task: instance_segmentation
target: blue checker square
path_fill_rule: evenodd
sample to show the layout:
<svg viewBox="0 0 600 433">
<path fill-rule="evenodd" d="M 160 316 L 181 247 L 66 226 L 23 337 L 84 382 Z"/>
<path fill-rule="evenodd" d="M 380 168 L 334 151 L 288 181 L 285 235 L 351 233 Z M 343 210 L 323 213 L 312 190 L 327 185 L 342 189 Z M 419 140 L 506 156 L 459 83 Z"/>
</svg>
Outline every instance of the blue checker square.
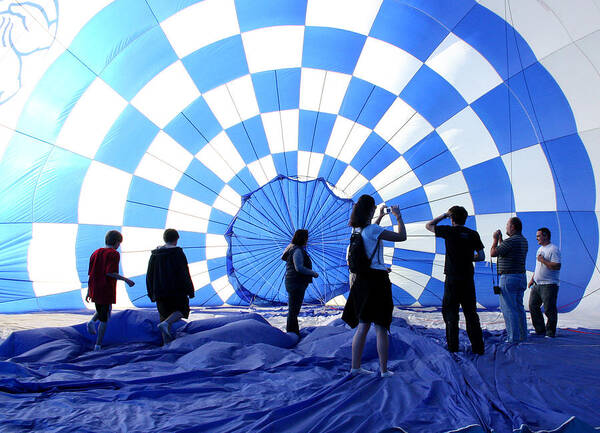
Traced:
<svg viewBox="0 0 600 433">
<path fill-rule="evenodd" d="M 298 174 L 298 156 L 297 151 L 291 151 L 287 152 L 284 152 L 272 154 L 272 156 L 276 171 L 279 174 L 284 174 L 287 176 L 294 176 Z"/>
<path fill-rule="evenodd" d="M 244 32 L 264 27 L 277 26 L 304 25 L 306 16 L 307 4 L 307 0 L 235 0 L 236 11 L 239 24 L 241 31 Z"/>
<path fill-rule="evenodd" d="M 214 208 L 211 211 L 208 224 L 207 232 L 214 234 L 224 234 L 227 230 L 228 227 L 231 222 L 233 217 L 229 214 L 218 209 Z"/>
<path fill-rule="evenodd" d="M 312 68 L 338 72 L 352 74 L 366 40 L 366 36 L 344 30 L 329 28 L 307 26 L 305 30 L 303 53 L 302 66 Z M 343 51 L 339 47 L 344 47 Z"/>
<path fill-rule="evenodd" d="M 264 113 L 294 109 L 299 107 L 300 90 L 301 72 L 300 68 L 285 69 L 266 71 L 252 74 L 252 80 L 260 112 Z"/>
<path fill-rule="evenodd" d="M 334 185 L 338 182 L 348 165 L 346 163 L 328 155 L 324 155 L 324 157 L 320 168 L 318 177 L 322 177 L 330 183 Z"/>
<path fill-rule="evenodd" d="M 212 204 L 226 183 L 197 159 L 193 159 L 189 165 L 186 171 L 182 176 L 175 190 L 180 193 L 188 196 L 204 203 L 208 203 Z"/>
<path fill-rule="evenodd" d="M 408 268 L 422 273 L 428 275 L 432 273 L 433 265 L 433 261 L 436 255 L 432 253 L 395 248 L 393 253 L 392 264 L 398 266 Z"/>
<path fill-rule="evenodd" d="M 435 278 L 430 278 L 419 298 L 418 301 L 422 306 L 437 306 L 441 305 L 443 299 L 444 289 L 444 282 L 441 281 Z"/>
<path fill-rule="evenodd" d="M 374 128 L 395 100 L 395 95 L 383 89 L 356 77 L 353 77 L 350 82 L 340 109 L 339 114 L 355 122 L 372 129 Z"/>
<path fill-rule="evenodd" d="M 165 227 L 168 210 L 172 194 L 171 190 L 142 178 L 134 176 L 131 183 L 125 209 L 123 224 L 126 226 L 134 226 L 153 228 L 161 228 Z"/>
<path fill-rule="evenodd" d="M 351 162 L 351 166 L 359 172 L 367 179 L 371 179 L 381 172 L 381 167 L 386 167 L 394 161 L 401 155 L 397 151 L 378 135 L 375 133 L 371 133 L 359 150 Z"/>
<path fill-rule="evenodd" d="M 259 186 L 256 180 L 247 167 L 245 167 L 236 174 L 228 183 L 233 189 L 241 195 L 243 195 L 256 190 Z"/>
<path fill-rule="evenodd" d="M 299 117 L 299 150 L 320 153 L 324 153 L 330 138 L 337 116 L 329 113 L 300 110 Z"/>
<path fill-rule="evenodd" d="M 467 106 L 466 102 L 456 89 L 436 72 L 427 66 L 424 63 L 400 94 L 400 98 L 410 105 L 430 123 L 436 128 Z"/>
<path fill-rule="evenodd" d="M 226 257 L 220 257 L 218 258 L 207 259 L 207 263 L 208 271 L 211 281 L 214 281 L 226 275 L 227 269 Z M 211 248 L 210 246 L 206 248 Z M 209 254 L 207 251 L 207 255 Z"/>
<path fill-rule="evenodd" d="M 459 171 L 460 167 L 442 139 L 434 130 L 427 136 L 403 154 L 406 161 L 410 166 L 422 184 L 427 184 Z"/>
<path fill-rule="evenodd" d="M 402 213 L 404 222 L 407 223 L 421 221 L 427 221 L 433 218 L 429 204 L 428 198 L 423 187 L 418 187 L 399 196 L 386 201 L 387 206 L 398 205 Z"/>
<path fill-rule="evenodd" d="M 183 248 L 187 258 L 188 263 L 192 263 L 204 260 L 206 260 L 206 250 L 205 246 L 206 240 L 206 234 L 202 233 L 185 231 L 179 231 L 180 238 L 178 244 L 182 248 Z"/>
<path fill-rule="evenodd" d="M 263 124 L 260 116 L 255 116 L 229 128 L 226 131 L 228 136 L 235 147 L 246 164 L 250 163 L 270 154 L 269 145 L 265 133 Z"/>
<path fill-rule="evenodd" d="M 463 174 L 468 186 L 476 214 L 509 213 L 514 211 L 514 201 L 511 184 L 505 165 L 500 157 L 497 157 L 492 159 L 464 169 Z"/>
</svg>

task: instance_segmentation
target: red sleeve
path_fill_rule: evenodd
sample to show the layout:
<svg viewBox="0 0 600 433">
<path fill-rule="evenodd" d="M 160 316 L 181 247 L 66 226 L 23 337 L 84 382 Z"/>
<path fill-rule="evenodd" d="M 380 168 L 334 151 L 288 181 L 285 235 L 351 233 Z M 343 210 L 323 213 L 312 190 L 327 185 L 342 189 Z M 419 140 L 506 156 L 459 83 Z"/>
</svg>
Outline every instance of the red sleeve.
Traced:
<svg viewBox="0 0 600 433">
<path fill-rule="evenodd" d="M 119 271 L 119 267 L 120 255 L 118 251 L 113 251 L 107 256 L 105 264 L 106 268 L 106 273 L 118 273 Z"/>
</svg>

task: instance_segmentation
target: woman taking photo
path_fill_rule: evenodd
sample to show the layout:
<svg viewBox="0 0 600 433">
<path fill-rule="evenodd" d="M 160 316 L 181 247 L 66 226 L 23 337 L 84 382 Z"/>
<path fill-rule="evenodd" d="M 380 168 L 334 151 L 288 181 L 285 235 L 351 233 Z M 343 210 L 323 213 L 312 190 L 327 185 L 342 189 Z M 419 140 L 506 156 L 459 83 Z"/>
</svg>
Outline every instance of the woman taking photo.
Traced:
<svg viewBox="0 0 600 433">
<path fill-rule="evenodd" d="M 407 240 L 406 231 L 398 206 L 391 206 L 391 212 L 397 220 L 398 227 L 397 232 L 386 230 L 377 224 L 371 224 L 376 208 L 374 199 L 368 195 L 362 195 L 353 208 L 349 224 L 355 232 L 359 232 L 362 238 L 367 257 L 372 257 L 370 266 L 367 270 L 357 273 L 341 318 L 353 328 L 357 328 L 352 344 L 352 357 L 351 374 L 372 374 L 372 371 L 361 368 L 361 359 L 367 334 L 372 323 L 374 322 L 377 336 L 377 349 L 382 377 L 387 377 L 393 374 L 387 367 L 389 344 L 387 332 L 391 326 L 393 306 L 389 268 L 384 264 L 382 240 L 394 242 L 401 242 Z M 385 209 L 385 205 L 380 211 L 381 217 Z"/>
<path fill-rule="evenodd" d="M 302 229 L 298 229 L 295 233 L 290 244 L 283 253 L 282 260 L 286 261 L 285 287 L 288 294 L 288 312 L 286 330 L 294 333 L 299 334 L 298 315 L 300 311 L 306 289 L 312 278 L 316 278 L 320 275 L 312 270 L 312 262 L 305 248 L 308 241 L 308 230 Z"/>
</svg>

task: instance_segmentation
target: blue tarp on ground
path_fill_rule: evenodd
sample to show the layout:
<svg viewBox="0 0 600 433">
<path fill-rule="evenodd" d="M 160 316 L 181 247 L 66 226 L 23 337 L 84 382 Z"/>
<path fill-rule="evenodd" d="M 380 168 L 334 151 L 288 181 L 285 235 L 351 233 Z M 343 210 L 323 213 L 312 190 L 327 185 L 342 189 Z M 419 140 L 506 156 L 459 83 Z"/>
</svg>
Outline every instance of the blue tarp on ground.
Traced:
<svg viewBox="0 0 600 433">
<path fill-rule="evenodd" d="M 535 338 L 523 345 L 502 344 L 502 332 L 484 333 L 487 353 L 482 357 L 471 354 L 465 344 L 457 355 L 445 351 L 443 330 L 409 326 L 403 319 L 395 319 L 391 329 L 390 366 L 396 375 L 386 378 L 348 375 L 353 332 L 338 319 L 329 325 L 303 330 L 300 342 L 275 328 L 257 314 L 244 314 L 180 324 L 175 341 L 163 348 L 156 328 L 158 314 L 150 311 L 124 311 L 111 317 L 102 352 L 92 352 L 93 342 L 84 325 L 13 332 L 0 346 L 0 431 L 91 432 L 147 432 L 202 431 L 311 432 L 392 431 L 429 432 L 457 430 L 468 432 L 525 432 L 557 429 L 562 432 L 590 432 L 600 425 L 599 333 L 562 332 L 555 340 Z M 378 369 L 374 333 L 369 336 L 364 356 L 366 368 Z"/>
</svg>

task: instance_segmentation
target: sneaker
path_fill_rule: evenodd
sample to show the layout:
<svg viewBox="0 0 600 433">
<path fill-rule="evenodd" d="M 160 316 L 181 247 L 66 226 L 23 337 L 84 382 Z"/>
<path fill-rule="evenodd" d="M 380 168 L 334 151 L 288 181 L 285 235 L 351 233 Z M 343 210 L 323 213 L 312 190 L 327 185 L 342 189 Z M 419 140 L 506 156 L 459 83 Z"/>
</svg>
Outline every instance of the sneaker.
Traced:
<svg viewBox="0 0 600 433">
<path fill-rule="evenodd" d="M 530 331 L 529 334 L 530 336 L 539 337 L 543 337 L 545 336 L 545 332 L 539 333 L 536 331 Z"/>
<path fill-rule="evenodd" d="M 393 371 L 388 370 L 385 372 L 381 372 L 381 377 L 383 378 L 390 377 L 394 375 Z"/>
<path fill-rule="evenodd" d="M 95 351 L 99 351 L 101 350 L 101 346 L 96 344 L 97 345 L 95 345 L 93 350 Z"/>
<path fill-rule="evenodd" d="M 162 334 L 166 336 L 168 340 L 172 340 L 173 338 L 170 332 L 169 327 L 169 323 L 163 321 L 158 324 L 157 327 Z"/>
<path fill-rule="evenodd" d="M 87 329 L 90 334 L 95 335 L 96 335 L 97 331 L 96 333 L 95 325 L 93 321 L 89 321 L 88 323 L 87 321 Z"/>
<path fill-rule="evenodd" d="M 376 372 L 361 368 L 354 368 L 350 370 L 350 374 L 353 375 L 363 374 L 370 375 L 374 374 Z"/>
</svg>

